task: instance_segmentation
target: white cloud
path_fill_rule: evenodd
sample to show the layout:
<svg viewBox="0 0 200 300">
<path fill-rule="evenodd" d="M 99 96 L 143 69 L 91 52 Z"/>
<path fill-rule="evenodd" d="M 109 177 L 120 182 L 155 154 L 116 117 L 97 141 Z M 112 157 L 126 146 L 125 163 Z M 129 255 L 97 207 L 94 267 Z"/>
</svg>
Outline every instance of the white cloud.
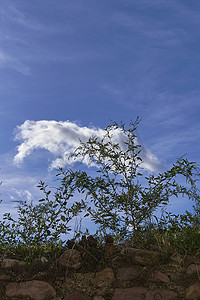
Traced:
<svg viewBox="0 0 200 300">
<path fill-rule="evenodd" d="M 33 200 L 33 197 L 30 191 L 26 189 L 23 190 L 21 189 L 12 188 L 9 194 L 12 201 L 13 201 L 17 200 L 22 199 L 29 202 L 29 201 Z"/>
<path fill-rule="evenodd" d="M 80 141 L 85 142 L 93 135 L 97 136 L 98 138 L 102 138 L 105 133 L 104 129 L 95 128 L 81 127 L 74 123 L 69 121 L 62 122 L 42 120 L 38 121 L 34 121 L 26 120 L 22 125 L 18 126 L 16 132 L 15 136 L 15 140 L 22 141 L 22 142 L 17 148 L 18 152 L 14 158 L 14 163 L 19 165 L 23 162 L 24 158 L 31 154 L 33 150 L 40 149 L 44 149 L 48 151 L 54 155 L 56 159 L 52 161 L 50 167 L 51 169 L 60 167 L 64 167 L 66 164 L 70 164 L 69 157 L 79 145 Z M 149 150 L 142 146 L 141 156 L 143 160 L 143 167 L 148 170 L 153 171 L 157 171 L 160 167 L 160 163 L 157 158 Z M 115 130 L 114 139 L 116 143 L 117 141 L 122 148 L 124 144 L 124 138 L 120 130 L 116 131 Z M 87 160 L 83 162 L 87 165 Z"/>
<path fill-rule="evenodd" d="M 6 68 L 10 68 L 25 75 L 29 75 L 31 74 L 30 70 L 31 69 L 27 66 L 22 62 L 16 58 L 13 57 L 4 53 L 5 52 L 0 51 L 0 69 L 1 67 Z"/>
<path fill-rule="evenodd" d="M 43 194 L 38 188 L 37 186 L 42 177 L 36 176 L 30 176 L 30 175 L 26 173 L 26 174 L 19 169 L 12 170 L 14 169 L 9 166 L 10 165 L 5 164 L 2 166 L 1 164 L 0 181 L 2 181 L 2 185 L 0 187 L 0 199 L 3 199 L 3 203 L 8 202 L 10 202 L 10 200 L 25 200 L 29 201 L 32 200 L 34 201 L 40 199 L 40 198 Z M 49 176 L 42 179 L 45 181 L 51 180 L 53 179 Z"/>
</svg>

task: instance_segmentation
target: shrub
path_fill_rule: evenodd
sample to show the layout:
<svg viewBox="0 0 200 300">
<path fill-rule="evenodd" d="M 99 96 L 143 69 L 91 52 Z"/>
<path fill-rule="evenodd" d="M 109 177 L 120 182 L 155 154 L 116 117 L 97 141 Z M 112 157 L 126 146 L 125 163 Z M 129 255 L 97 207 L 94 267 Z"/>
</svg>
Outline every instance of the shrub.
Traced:
<svg viewBox="0 0 200 300">
<path fill-rule="evenodd" d="M 56 245 L 59 249 L 62 245 L 60 239 L 61 233 L 66 235 L 71 231 L 71 227 L 67 224 L 84 209 L 85 205 L 83 201 L 74 201 L 70 206 L 70 199 L 71 201 L 76 190 L 76 185 L 74 180 L 79 173 L 69 170 L 64 174 L 58 173 L 57 175 L 61 183 L 59 188 L 56 189 L 52 198 L 50 194 L 53 192 L 47 189 L 47 185 L 41 181 L 38 187 L 43 191 L 45 197 L 39 200 L 39 204 L 33 204 L 33 202 L 27 203 L 28 202 L 23 200 L 15 201 L 19 204 L 17 206 L 18 218 L 14 219 L 10 213 L 4 213 L 3 220 L 0 224 L 0 239 L 1 247 L 12 247 L 17 249 L 21 249 L 21 252 L 28 252 L 28 256 L 32 257 L 40 252 L 44 252 L 43 250 L 48 248 L 52 253 L 52 244 Z"/>
<path fill-rule="evenodd" d="M 60 241 L 61 234 L 67 234 L 71 229 L 68 223 L 83 211 L 88 215 L 98 228 L 96 234 L 100 240 L 108 233 L 112 235 L 117 243 L 127 239 L 132 241 L 136 244 L 141 243 L 156 243 L 161 244 L 167 240 L 170 244 L 184 252 L 191 252 L 200 246 L 200 198 L 197 183 L 200 175 L 198 165 L 194 162 L 190 162 L 183 156 L 178 159 L 169 170 L 157 175 L 152 174 L 148 175 L 142 168 L 141 147 L 137 142 L 136 129 L 140 121 L 138 117 L 135 122 L 131 121 L 127 130 L 124 123 L 117 124 L 116 121 L 105 129 L 105 134 L 101 139 L 96 136 L 91 136 L 86 143 L 80 142 L 80 146 L 76 149 L 71 159 L 86 161 L 96 168 L 96 176 L 92 176 L 85 171 L 74 171 L 70 169 L 64 170 L 60 167 L 57 177 L 60 182 L 60 187 L 53 193 L 44 182 L 40 182 L 39 187 L 43 192 L 45 197 L 35 205 L 22 200 L 17 201 L 18 219 L 14 219 L 9 213 L 4 213 L 4 218 L 0 225 L 0 238 L 1 250 L 9 246 L 19 250 L 32 258 L 40 253 L 49 253 L 54 254 L 62 249 L 64 243 Z M 183 197 L 194 201 L 194 214 L 187 212 L 182 215 L 174 215 L 165 210 L 171 197 Z M 159 208 L 166 212 L 158 218 L 156 213 Z M 82 233 L 80 228 L 76 233 L 79 238 Z M 80 200 L 75 201 L 75 197 Z"/>
<path fill-rule="evenodd" d="M 156 176 L 152 175 L 145 176 L 145 172 L 142 169 L 142 160 L 140 156 L 141 146 L 137 143 L 135 131 L 139 122 L 139 118 L 134 122 L 131 121 L 128 130 L 123 123 L 120 124 L 114 123 L 106 128 L 104 137 L 101 139 L 95 136 L 91 137 L 86 143 L 81 142 L 80 146 L 76 150 L 72 157 L 88 161 L 93 165 L 97 166 L 97 176 L 92 177 L 88 175 L 84 174 L 84 182 L 80 181 L 79 185 L 86 193 L 86 200 L 89 199 L 93 205 L 88 206 L 86 215 L 91 217 L 95 224 L 99 226 L 98 232 L 111 232 L 115 237 L 118 240 L 133 236 L 137 239 L 142 228 L 146 229 L 147 225 L 151 223 L 157 208 L 166 206 L 172 196 L 178 197 L 181 196 L 187 197 L 195 202 L 195 207 L 197 215 L 199 215 L 199 195 L 196 183 L 199 172 L 198 166 L 194 162 L 190 162 L 183 157 L 179 158 L 170 170 L 160 173 Z M 185 185 L 178 183 L 177 176 L 181 176 L 187 181 Z M 121 145 L 115 141 L 116 133 L 121 139 Z"/>
</svg>

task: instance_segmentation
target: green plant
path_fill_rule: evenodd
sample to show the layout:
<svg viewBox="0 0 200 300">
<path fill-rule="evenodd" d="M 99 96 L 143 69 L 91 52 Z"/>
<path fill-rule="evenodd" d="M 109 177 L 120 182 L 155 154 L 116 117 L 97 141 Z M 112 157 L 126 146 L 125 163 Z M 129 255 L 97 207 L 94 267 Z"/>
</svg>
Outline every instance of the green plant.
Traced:
<svg viewBox="0 0 200 300">
<path fill-rule="evenodd" d="M 164 241 L 168 243 L 171 247 L 177 249 L 181 253 L 186 254 L 190 254 L 199 249 L 200 245 L 200 230 L 199 217 L 196 213 L 192 213 L 187 211 L 183 214 L 173 214 L 165 211 L 160 219 L 161 220 L 157 220 L 156 229 L 156 236 L 160 244 Z"/>
<path fill-rule="evenodd" d="M 69 222 L 83 211 L 97 226 L 96 236 L 101 245 L 107 233 L 112 235 L 116 243 L 123 242 L 127 239 L 135 246 L 142 243 L 143 245 L 154 244 L 162 245 L 166 242 L 185 253 L 190 253 L 200 247 L 200 198 L 197 184 L 200 174 L 198 166 L 195 162 L 190 162 L 183 156 L 177 160 L 171 169 L 157 175 L 152 174 L 148 175 L 142 168 L 141 147 L 137 142 L 136 129 L 140 121 L 138 117 L 135 122 L 131 121 L 127 130 L 124 123 L 117 124 L 116 121 L 105 129 L 105 134 L 101 139 L 94 135 L 85 143 L 81 142 L 79 147 L 75 151 L 71 158 L 78 159 L 89 163 L 96 168 L 96 177 L 85 171 L 74 171 L 70 169 L 64 170 L 60 167 L 57 177 L 61 185 L 52 192 L 42 180 L 38 186 L 45 196 L 36 205 L 22 200 L 17 201 L 18 218 L 14 219 L 10 213 L 5 213 L 3 219 L 0 223 L 0 252 L 9 249 L 17 253 L 21 253 L 29 260 L 42 255 L 54 257 L 65 248 L 60 235 L 69 233 L 71 229 Z M 174 215 L 165 210 L 170 200 L 174 197 L 186 197 L 194 202 L 194 213 L 186 212 L 182 215 Z M 75 239 L 79 239 L 83 233 L 80 226 L 76 226 L 75 233 Z M 159 207 L 163 210 L 160 218 L 156 214 Z M 85 235 L 89 235 L 89 231 L 86 229 Z"/>
<path fill-rule="evenodd" d="M 68 234 L 71 229 L 68 223 L 84 209 L 85 205 L 83 201 L 73 201 L 70 206 L 69 202 L 76 191 L 76 186 L 74 179 L 78 176 L 78 172 L 73 172 L 72 170 L 68 170 L 65 174 L 59 173 L 57 176 L 61 183 L 60 187 L 55 190 L 53 197 L 50 196 L 51 190 L 47 190 L 47 185 L 41 181 L 38 187 L 43 191 L 45 197 L 39 200 L 39 204 L 33 204 L 33 202 L 27 203 L 28 202 L 23 200 L 15 201 L 18 203 L 17 207 L 18 215 L 17 219 L 13 218 L 10 213 L 4 213 L 3 220 L 0 224 L 0 242 L 2 246 L 9 245 L 21 250 L 21 252 L 28 252 L 28 256 L 32 257 L 35 255 L 41 255 L 45 248 L 52 249 L 52 245 L 58 245 L 58 249 L 61 245 L 60 238 L 61 234 Z"/>
<path fill-rule="evenodd" d="M 178 197 L 183 196 L 195 201 L 197 214 L 199 215 L 198 205 L 200 199 L 196 183 L 199 174 L 199 170 L 196 164 L 182 157 L 178 159 L 171 169 L 156 176 L 152 175 L 145 176 L 145 172 L 142 171 L 142 160 L 140 156 L 141 146 L 137 143 L 135 131 L 140 121 L 138 117 L 135 122 L 131 121 L 128 130 L 123 123 L 117 124 L 116 122 L 109 126 L 105 130 L 105 134 L 101 140 L 97 136 L 93 136 L 85 143 L 81 142 L 80 146 L 76 150 L 71 158 L 86 160 L 92 165 L 97 167 L 98 176 L 92 177 L 84 173 L 84 180 L 79 182 L 79 187 L 86 192 L 86 200 L 91 201 L 92 205 L 88 206 L 86 215 L 91 217 L 95 224 L 99 225 L 99 232 L 111 232 L 117 240 L 132 236 L 139 241 L 139 233 L 142 232 L 141 228 L 147 228 L 146 224 L 150 224 L 156 210 L 160 207 L 166 206 L 172 196 Z M 185 185 L 178 183 L 177 176 L 182 176 L 186 181 Z M 120 139 L 120 143 L 115 141 L 117 134 Z"/>
</svg>

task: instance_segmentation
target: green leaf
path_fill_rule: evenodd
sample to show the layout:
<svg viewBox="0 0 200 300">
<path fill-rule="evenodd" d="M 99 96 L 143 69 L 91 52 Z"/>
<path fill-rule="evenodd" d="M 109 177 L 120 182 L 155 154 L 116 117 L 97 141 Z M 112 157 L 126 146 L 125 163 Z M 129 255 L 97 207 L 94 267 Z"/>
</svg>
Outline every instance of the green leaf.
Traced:
<svg viewBox="0 0 200 300">
<path fill-rule="evenodd" d="M 65 216 L 61 215 L 61 219 L 64 223 L 66 219 Z"/>
</svg>

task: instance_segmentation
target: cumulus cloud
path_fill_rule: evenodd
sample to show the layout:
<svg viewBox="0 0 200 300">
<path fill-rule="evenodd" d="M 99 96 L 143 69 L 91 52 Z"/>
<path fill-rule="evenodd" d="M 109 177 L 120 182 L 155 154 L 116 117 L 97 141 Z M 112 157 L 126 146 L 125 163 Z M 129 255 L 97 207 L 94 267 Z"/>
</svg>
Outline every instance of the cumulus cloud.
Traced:
<svg viewBox="0 0 200 300">
<path fill-rule="evenodd" d="M 35 121 L 26 120 L 23 124 L 17 127 L 15 134 L 15 140 L 22 142 L 17 148 L 18 152 L 14 158 L 14 163 L 18 165 L 22 163 L 25 157 L 29 156 L 33 150 L 40 149 L 44 149 L 48 151 L 55 156 L 55 159 L 51 162 L 50 169 L 61 167 L 72 163 L 69 159 L 69 155 L 73 153 L 76 148 L 80 145 L 80 140 L 85 143 L 91 136 L 95 135 L 100 139 L 104 136 L 105 132 L 103 129 L 98 128 L 94 128 L 82 127 L 74 123 L 69 121 L 59 122 L 53 120 L 49 121 L 45 120 Z M 150 171 L 157 171 L 160 167 L 160 163 L 156 156 L 152 154 L 149 150 L 142 146 L 141 152 L 141 156 L 143 160 L 143 164 L 142 167 Z M 124 148 L 124 138 L 125 138 L 120 130 L 115 130 L 113 137 L 113 140 L 118 143 L 119 143 L 120 147 Z M 87 159 L 83 162 L 87 165 Z"/>
</svg>

